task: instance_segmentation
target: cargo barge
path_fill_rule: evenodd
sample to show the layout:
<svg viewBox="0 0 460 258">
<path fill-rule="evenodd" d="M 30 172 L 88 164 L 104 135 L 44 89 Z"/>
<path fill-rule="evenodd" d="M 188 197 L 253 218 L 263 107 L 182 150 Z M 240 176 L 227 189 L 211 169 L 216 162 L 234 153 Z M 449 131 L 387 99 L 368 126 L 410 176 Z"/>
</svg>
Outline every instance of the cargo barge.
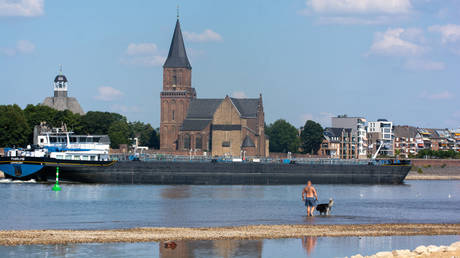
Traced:
<svg viewBox="0 0 460 258">
<path fill-rule="evenodd" d="M 409 161 L 388 161 L 348 162 L 341 160 L 324 160 L 305 163 L 291 162 L 287 165 L 283 162 L 221 162 L 215 161 L 115 161 L 101 165 L 91 164 L 61 163 L 47 164 L 44 169 L 48 178 L 54 178 L 57 165 L 60 169 L 60 177 L 64 180 L 85 183 L 120 184 L 163 184 L 218 185 L 273 185 L 304 184 L 308 179 L 318 184 L 402 184 L 411 167 Z"/>
</svg>

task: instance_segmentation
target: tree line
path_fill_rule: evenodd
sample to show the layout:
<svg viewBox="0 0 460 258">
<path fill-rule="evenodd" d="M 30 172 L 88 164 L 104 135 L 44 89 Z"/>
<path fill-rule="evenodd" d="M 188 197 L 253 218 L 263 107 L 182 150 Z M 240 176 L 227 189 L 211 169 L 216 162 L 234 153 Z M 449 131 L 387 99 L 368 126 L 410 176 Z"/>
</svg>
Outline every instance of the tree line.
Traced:
<svg viewBox="0 0 460 258">
<path fill-rule="evenodd" d="M 321 144 L 324 138 L 323 135 L 324 130 L 320 124 L 310 120 L 306 121 L 304 127 L 300 130 L 282 118 L 269 125 L 265 125 L 265 133 L 269 139 L 269 148 L 270 152 L 276 152 L 285 153 L 289 152 L 294 153 L 300 153 L 317 154 L 321 146 Z"/>
<path fill-rule="evenodd" d="M 425 150 L 421 150 L 417 153 L 416 158 L 426 158 L 451 159 L 456 159 L 460 158 L 460 153 L 454 150 L 442 150 L 434 151 L 436 150 L 423 149 Z"/>
<path fill-rule="evenodd" d="M 47 106 L 29 104 L 23 109 L 16 104 L 12 105 L 0 105 L 0 147 L 24 147 L 33 142 L 33 131 L 34 127 L 44 121 L 49 127 L 61 127 L 64 123 L 69 130 L 77 134 L 88 135 L 108 135 L 111 142 L 111 148 L 119 148 L 120 144 L 129 144 L 132 138 L 137 137 L 141 146 L 147 146 L 158 150 L 160 141 L 158 132 L 150 124 L 137 121 L 135 122 L 128 122 L 126 117 L 118 113 L 108 112 L 90 111 L 83 115 L 75 114 L 68 110 L 60 111 L 54 109 Z M 323 129 L 320 124 L 310 120 L 306 121 L 305 125 L 301 131 L 285 120 L 280 119 L 269 125 L 265 125 L 265 132 L 270 140 L 269 148 L 271 152 L 277 152 L 288 153 L 286 152 L 317 154 L 323 140 Z"/>
<path fill-rule="evenodd" d="M 158 149 L 159 147 L 159 136 L 156 130 L 150 124 L 137 121 L 133 122 L 128 122 L 125 116 L 116 113 L 108 112 L 90 111 L 83 115 L 75 114 L 68 110 L 59 111 L 49 107 L 41 105 L 28 105 L 23 111 L 17 104 L 12 105 L 0 105 L 0 147 L 10 147 L 12 146 L 23 147 L 33 142 L 33 132 L 34 126 L 38 125 L 42 122 L 46 122 L 51 127 L 59 127 L 66 123 L 68 130 L 72 131 L 76 134 L 91 135 L 103 134 L 109 136 L 111 143 L 111 148 L 119 148 L 120 144 L 129 144 L 132 138 L 137 137 L 140 145 Z"/>
</svg>

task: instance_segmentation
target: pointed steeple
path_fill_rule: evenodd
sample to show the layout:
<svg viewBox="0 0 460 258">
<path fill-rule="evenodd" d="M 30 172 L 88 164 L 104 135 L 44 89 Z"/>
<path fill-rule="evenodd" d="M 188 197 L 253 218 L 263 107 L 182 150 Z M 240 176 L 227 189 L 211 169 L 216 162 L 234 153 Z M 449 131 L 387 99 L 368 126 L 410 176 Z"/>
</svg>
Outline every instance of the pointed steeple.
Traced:
<svg viewBox="0 0 460 258">
<path fill-rule="evenodd" d="M 168 55 L 167 59 L 163 67 L 166 68 L 186 68 L 191 69 L 191 66 L 187 56 L 182 35 L 180 26 L 179 19 L 177 19 L 173 36 Z"/>
</svg>

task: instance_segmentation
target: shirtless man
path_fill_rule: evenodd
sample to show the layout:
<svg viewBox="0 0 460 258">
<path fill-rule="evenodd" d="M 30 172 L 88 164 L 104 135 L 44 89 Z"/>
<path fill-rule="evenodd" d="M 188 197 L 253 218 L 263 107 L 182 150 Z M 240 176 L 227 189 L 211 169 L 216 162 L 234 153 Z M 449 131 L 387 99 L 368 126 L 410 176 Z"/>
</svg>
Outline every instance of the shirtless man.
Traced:
<svg viewBox="0 0 460 258">
<path fill-rule="evenodd" d="M 305 205 L 307 208 L 307 216 L 313 216 L 313 214 L 318 198 L 316 190 L 312 185 L 311 181 L 309 180 L 308 179 L 307 186 L 303 189 L 302 194 L 302 201 L 305 201 Z M 305 198 L 306 196 L 306 200 Z"/>
</svg>

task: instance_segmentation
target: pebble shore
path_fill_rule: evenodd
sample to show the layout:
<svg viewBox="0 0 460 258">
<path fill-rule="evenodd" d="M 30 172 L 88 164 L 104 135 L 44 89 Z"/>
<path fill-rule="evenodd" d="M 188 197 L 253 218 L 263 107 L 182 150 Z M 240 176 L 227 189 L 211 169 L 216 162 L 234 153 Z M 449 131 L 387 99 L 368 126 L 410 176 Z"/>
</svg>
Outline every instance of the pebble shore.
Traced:
<svg viewBox="0 0 460 258">
<path fill-rule="evenodd" d="M 8 230 L 0 231 L 0 245 L 12 246 L 17 245 L 56 244 L 88 243 L 131 242 L 155 242 L 171 240 L 217 240 L 232 239 L 236 240 L 251 239 L 300 238 L 304 236 L 331 237 L 362 236 L 384 236 L 403 235 L 407 236 L 418 235 L 457 235 L 460 231 L 460 224 L 351 224 L 347 225 L 262 225 L 227 227 L 195 228 L 143 228 L 123 229 L 101 230 Z"/>
<path fill-rule="evenodd" d="M 403 258 L 405 257 L 410 258 L 414 257 L 419 258 L 426 258 L 430 257 L 437 258 L 443 258 L 460 257 L 460 241 L 451 244 L 450 246 L 437 246 L 433 245 L 425 246 L 419 246 L 413 250 L 395 250 L 391 252 L 388 251 L 384 252 L 379 252 L 373 255 L 369 256 L 363 256 L 359 254 L 349 257 L 352 258 L 386 258 L 399 257 Z"/>
</svg>

